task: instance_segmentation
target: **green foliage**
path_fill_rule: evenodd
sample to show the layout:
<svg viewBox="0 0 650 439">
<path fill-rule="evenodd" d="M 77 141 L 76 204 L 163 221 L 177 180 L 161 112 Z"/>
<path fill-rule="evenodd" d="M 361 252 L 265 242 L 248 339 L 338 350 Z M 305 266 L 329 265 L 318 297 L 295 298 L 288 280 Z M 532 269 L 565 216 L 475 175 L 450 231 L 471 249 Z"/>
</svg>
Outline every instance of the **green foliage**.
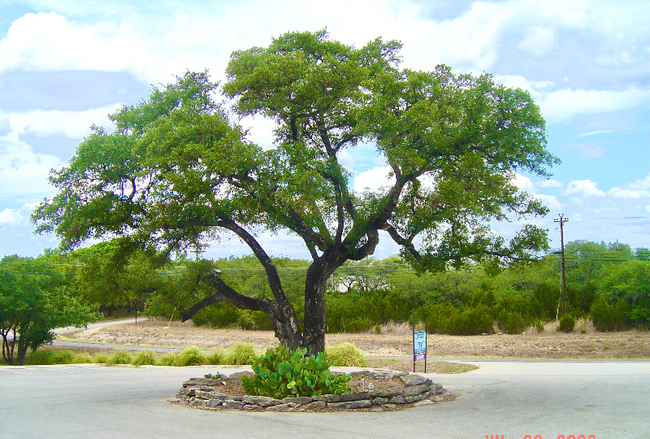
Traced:
<svg viewBox="0 0 650 439">
<path fill-rule="evenodd" d="M 538 333 L 544 332 L 544 325 L 542 321 L 538 319 L 535 319 L 530 326 L 537 330 Z"/>
<path fill-rule="evenodd" d="M 122 364 L 129 364 L 133 361 L 129 352 L 125 350 L 118 350 L 109 356 L 107 364 L 119 365 Z"/>
<path fill-rule="evenodd" d="M 573 316 L 569 314 L 566 314 L 560 318 L 559 321 L 559 330 L 562 332 L 569 333 L 573 332 L 576 322 Z"/>
<path fill-rule="evenodd" d="M 154 250 L 146 251 L 138 248 L 130 247 L 129 240 L 119 239 L 114 239 L 110 241 L 99 243 L 87 248 L 77 250 L 73 255 L 73 259 L 80 265 L 74 279 L 75 288 L 87 303 L 98 308 L 106 314 L 110 314 L 117 310 L 137 313 L 143 310 L 145 304 L 156 290 L 160 287 L 161 281 L 158 269 L 160 265 L 166 262 L 165 258 Z"/>
<path fill-rule="evenodd" d="M 105 353 L 99 353 L 94 356 L 94 362 L 102 364 L 108 364 L 109 362 L 109 355 Z"/>
<path fill-rule="evenodd" d="M 204 326 L 220 328 L 237 328 L 247 330 L 272 330 L 272 324 L 268 317 L 263 313 L 259 311 L 253 311 L 237 308 L 232 304 L 224 302 L 220 302 L 208 308 L 203 309 L 192 318 L 193 323 L 198 326 Z"/>
<path fill-rule="evenodd" d="M 206 363 L 206 359 L 205 355 L 199 347 L 191 345 L 185 348 L 177 357 L 177 362 L 176 362 L 178 366 L 195 366 L 202 365 Z"/>
<path fill-rule="evenodd" d="M 447 318 L 444 322 L 445 333 L 456 335 L 479 335 L 485 333 L 489 334 L 493 332 L 493 321 L 488 308 L 484 305 L 480 305 L 475 308 L 468 308 L 455 309 Z"/>
<path fill-rule="evenodd" d="M 629 307 L 623 300 L 619 300 L 613 304 L 609 304 L 604 298 L 599 298 L 592 304 L 590 312 L 594 326 L 597 330 L 604 332 L 622 330 L 628 326 L 628 320 L 627 316 L 629 312 Z"/>
<path fill-rule="evenodd" d="M 291 396 L 297 397 L 304 396 L 311 396 L 325 394 L 340 394 L 351 391 L 347 383 L 351 377 L 342 374 L 334 375 L 329 371 L 330 365 L 324 353 L 320 353 L 316 356 L 306 356 L 307 349 L 299 349 L 292 351 L 280 345 L 274 349 L 269 349 L 252 364 L 254 377 L 243 376 L 242 384 L 247 393 L 272 397 L 280 399 Z"/>
<path fill-rule="evenodd" d="M 332 346 L 326 349 L 327 356 L 328 360 L 332 366 L 357 367 L 364 367 L 367 363 L 366 357 L 358 347 L 350 343 L 341 343 Z"/>
<path fill-rule="evenodd" d="M 252 343 L 238 342 L 231 345 L 225 357 L 225 364 L 238 365 L 244 365 L 253 364 L 258 357 L 255 351 L 254 347 Z"/>
<path fill-rule="evenodd" d="M 179 366 L 178 357 L 178 355 L 172 352 L 168 352 L 160 356 L 158 363 L 162 366 L 173 366 L 171 367 Z"/>
<path fill-rule="evenodd" d="M 498 316 L 497 324 L 499 329 L 505 333 L 512 334 L 521 334 L 525 330 L 526 326 L 525 322 L 523 318 L 519 313 L 512 311 L 502 310 Z"/>
<path fill-rule="evenodd" d="M 26 362 L 31 365 L 42 365 L 65 364 L 70 364 L 75 362 L 76 357 L 72 351 L 66 350 L 47 350 L 43 350 L 32 352 Z"/>
<path fill-rule="evenodd" d="M 80 327 L 98 317 L 91 308 L 84 304 L 71 288 L 69 277 L 57 271 L 56 267 L 42 258 L 35 259 L 14 257 L 0 259 L 0 335 L 2 339 L 2 350 L 3 358 L 8 364 L 23 363 L 30 348 L 33 352 L 40 346 L 53 340 L 53 334 L 51 330 L 57 327 L 74 326 Z"/>
<path fill-rule="evenodd" d="M 206 355 L 206 364 L 214 365 L 227 364 L 226 360 L 227 356 L 225 351 L 221 349 L 218 349 Z"/>
<path fill-rule="evenodd" d="M 137 354 L 133 360 L 132 364 L 136 367 L 146 365 L 157 365 L 157 359 L 155 354 L 153 351 L 145 350 L 146 351 L 141 351 Z"/>
<path fill-rule="evenodd" d="M 82 364 L 87 363 L 94 363 L 98 362 L 95 357 L 86 352 L 82 352 L 75 355 L 73 361 L 74 363 L 78 363 Z"/>
</svg>

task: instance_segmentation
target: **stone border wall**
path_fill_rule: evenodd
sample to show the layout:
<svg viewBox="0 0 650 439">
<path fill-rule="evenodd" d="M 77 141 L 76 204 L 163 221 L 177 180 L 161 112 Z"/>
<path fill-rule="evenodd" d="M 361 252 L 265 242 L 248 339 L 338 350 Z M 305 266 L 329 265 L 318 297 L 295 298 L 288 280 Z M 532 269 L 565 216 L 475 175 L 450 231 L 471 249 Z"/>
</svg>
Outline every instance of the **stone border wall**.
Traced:
<svg viewBox="0 0 650 439">
<path fill-rule="evenodd" d="M 175 398 L 170 402 L 184 402 L 193 407 L 203 409 L 217 409 L 221 408 L 232 409 L 264 411 L 307 411 L 369 409 L 375 411 L 394 410 L 412 406 L 422 406 L 445 401 L 454 397 L 451 393 L 429 379 L 419 375 L 402 372 L 352 372 L 351 375 L 370 376 L 376 379 L 390 379 L 398 377 L 403 381 L 405 387 L 401 389 L 380 390 L 376 389 L 339 395 L 330 394 L 308 397 L 289 397 L 282 400 L 263 396 L 232 396 L 218 392 L 213 380 L 209 378 L 192 378 L 185 382 Z M 222 379 L 241 379 L 242 372 L 227 377 L 222 375 Z"/>
</svg>

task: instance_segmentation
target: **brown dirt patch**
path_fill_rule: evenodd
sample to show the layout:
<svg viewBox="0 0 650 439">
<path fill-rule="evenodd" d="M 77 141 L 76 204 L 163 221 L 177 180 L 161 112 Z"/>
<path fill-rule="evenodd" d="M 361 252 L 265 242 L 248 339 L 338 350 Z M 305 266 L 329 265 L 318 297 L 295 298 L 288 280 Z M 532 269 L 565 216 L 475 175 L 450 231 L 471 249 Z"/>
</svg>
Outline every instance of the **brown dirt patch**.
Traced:
<svg viewBox="0 0 650 439">
<path fill-rule="evenodd" d="M 514 335 L 455 336 L 432 334 L 428 335 L 429 358 L 477 358 L 576 359 L 650 359 L 650 332 L 629 331 L 625 332 L 603 333 L 590 331 L 586 333 L 575 332 L 568 334 L 548 331 L 537 334 L 533 332 Z M 93 343 L 182 349 L 192 344 L 206 350 L 226 348 L 236 342 L 250 342 L 261 352 L 278 344 L 272 331 L 249 331 L 234 329 L 213 329 L 196 327 L 190 322 L 185 323 L 146 321 L 136 324 L 125 324 L 79 331 L 66 336 L 76 341 Z M 368 357 L 375 357 L 379 362 L 394 359 L 409 364 L 408 359 L 412 351 L 412 338 L 406 330 L 380 333 L 332 334 L 326 335 L 326 345 L 348 342 L 358 346 Z"/>
</svg>

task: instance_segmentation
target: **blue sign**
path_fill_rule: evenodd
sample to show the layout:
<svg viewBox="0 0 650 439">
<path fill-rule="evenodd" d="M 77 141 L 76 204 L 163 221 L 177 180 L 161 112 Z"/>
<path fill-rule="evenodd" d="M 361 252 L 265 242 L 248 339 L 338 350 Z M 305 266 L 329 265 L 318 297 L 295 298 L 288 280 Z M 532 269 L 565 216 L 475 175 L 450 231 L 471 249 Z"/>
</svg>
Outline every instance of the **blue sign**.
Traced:
<svg viewBox="0 0 650 439">
<path fill-rule="evenodd" d="M 425 330 L 420 332 L 413 332 L 414 361 L 426 361 L 427 341 L 427 334 Z"/>
</svg>

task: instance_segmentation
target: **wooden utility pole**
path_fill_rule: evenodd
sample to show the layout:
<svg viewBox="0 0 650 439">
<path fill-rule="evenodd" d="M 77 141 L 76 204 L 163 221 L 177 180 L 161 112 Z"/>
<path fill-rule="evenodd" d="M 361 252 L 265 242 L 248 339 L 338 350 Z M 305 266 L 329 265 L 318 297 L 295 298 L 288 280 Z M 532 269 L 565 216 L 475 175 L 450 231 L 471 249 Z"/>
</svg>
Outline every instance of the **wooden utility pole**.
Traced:
<svg viewBox="0 0 650 439">
<path fill-rule="evenodd" d="M 569 221 L 569 218 L 564 218 L 563 214 L 559 214 L 559 219 L 553 221 L 560 224 L 561 240 L 561 268 L 562 272 L 561 281 L 561 316 L 565 315 L 566 310 L 565 305 L 565 293 L 566 289 L 565 274 L 565 256 L 563 236 L 563 224 Z"/>
</svg>

